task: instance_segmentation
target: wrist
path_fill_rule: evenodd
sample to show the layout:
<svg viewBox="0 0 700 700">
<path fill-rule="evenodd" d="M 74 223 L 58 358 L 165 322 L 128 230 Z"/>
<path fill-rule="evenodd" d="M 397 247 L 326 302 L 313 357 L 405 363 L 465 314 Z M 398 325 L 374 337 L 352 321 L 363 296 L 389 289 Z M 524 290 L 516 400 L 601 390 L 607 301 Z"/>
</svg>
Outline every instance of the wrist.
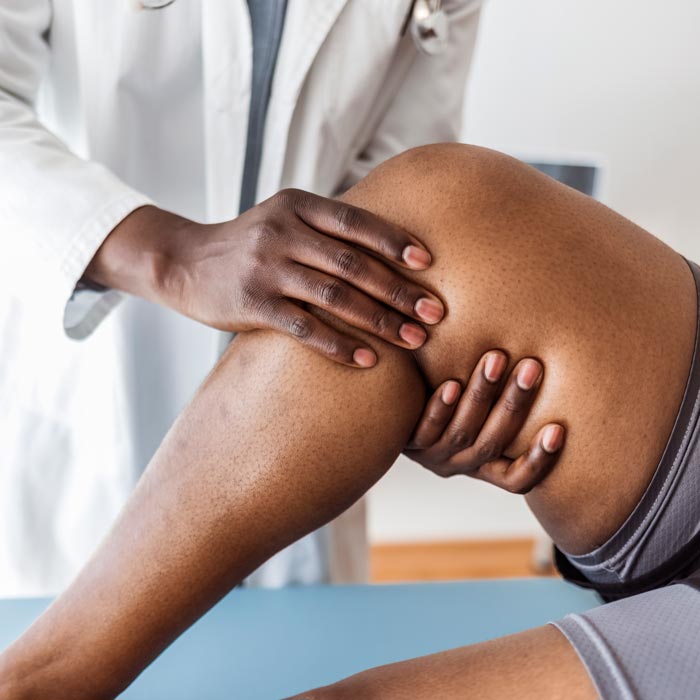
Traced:
<svg viewBox="0 0 700 700">
<path fill-rule="evenodd" d="M 144 206 L 131 213 L 111 231 L 98 250 L 84 273 L 83 281 L 126 292 L 157 303 L 168 305 L 172 292 L 172 269 L 178 266 L 177 257 L 183 230 L 195 225 L 189 220 L 154 206 Z"/>
</svg>

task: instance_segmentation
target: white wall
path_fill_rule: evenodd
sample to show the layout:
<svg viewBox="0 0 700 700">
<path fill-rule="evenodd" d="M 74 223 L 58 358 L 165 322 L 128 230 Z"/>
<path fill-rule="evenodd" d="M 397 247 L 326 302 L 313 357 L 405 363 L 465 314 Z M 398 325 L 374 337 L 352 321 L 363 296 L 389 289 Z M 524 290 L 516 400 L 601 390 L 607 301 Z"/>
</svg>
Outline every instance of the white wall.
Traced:
<svg viewBox="0 0 700 700">
<path fill-rule="evenodd" d="M 482 30 L 467 103 L 464 140 L 523 156 L 592 155 L 606 165 L 600 198 L 610 206 L 642 225 L 689 257 L 700 260 L 700 2 L 694 0 L 489 0 L 484 12 Z M 484 537 L 538 532 L 538 526 L 520 499 L 464 478 L 442 481 L 403 459 L 374 489 L 370 498 L 370 537 L 375 541 Z"/>
</svg>

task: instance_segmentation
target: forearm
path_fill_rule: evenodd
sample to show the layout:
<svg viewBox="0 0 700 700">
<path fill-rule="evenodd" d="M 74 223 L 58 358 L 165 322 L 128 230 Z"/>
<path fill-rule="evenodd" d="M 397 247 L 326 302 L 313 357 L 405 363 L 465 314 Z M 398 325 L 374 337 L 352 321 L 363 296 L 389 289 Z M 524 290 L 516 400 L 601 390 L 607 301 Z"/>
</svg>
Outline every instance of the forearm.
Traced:
<svg viewBox="0 0 700 700">
<path fill-rule="evenodd" d="M 119 693 L 160 651 L 232 587 L 276 551 L 334 517 L 353 502 L 388 469 L 405 442 L 422 404 L 422 384 L 409 355 L 387 348 L 379 366 L 370 373 L 359 373 L 330 363 L 273 333 L 259 333 L 239 338 L 203 386 L 161 446 L 111 535 L 68 591 L 4 657 L 5 678 L 20 677 L 23 693 L 8 698 L 103 699 Z"/>
</svg>

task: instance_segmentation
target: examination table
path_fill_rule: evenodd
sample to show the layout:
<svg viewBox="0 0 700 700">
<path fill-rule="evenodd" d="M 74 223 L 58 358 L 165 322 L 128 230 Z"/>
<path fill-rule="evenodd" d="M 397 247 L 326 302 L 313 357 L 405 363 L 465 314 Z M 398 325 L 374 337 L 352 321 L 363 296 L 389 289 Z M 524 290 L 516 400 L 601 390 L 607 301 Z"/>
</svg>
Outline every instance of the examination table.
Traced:
<svg viewBox="0 0 700 700">
<path fill-rule="evenodd" d="M 573 611 L 581 611 L 599 604 L 595 595 L 553 578 L 402 585 L 291 588 L 280 590 L 235 590 L 168 649 L 121 697 L 125 700 L 275 700 L 339 679 L 365 668 L 488 639 L 542 624 Z M 49 603 L 45 600 L 0 601 L 0 649 L 4 648 L 32 622 Z"/>
</svg>

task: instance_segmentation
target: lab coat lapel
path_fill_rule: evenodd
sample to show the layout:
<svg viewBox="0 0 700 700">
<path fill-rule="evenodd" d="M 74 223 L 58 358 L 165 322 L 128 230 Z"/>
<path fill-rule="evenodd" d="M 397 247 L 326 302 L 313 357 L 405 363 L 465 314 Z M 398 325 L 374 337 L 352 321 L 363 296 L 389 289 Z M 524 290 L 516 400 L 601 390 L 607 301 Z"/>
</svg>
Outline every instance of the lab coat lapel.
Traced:
<svg viewBox="0 0 700 700">
<path fill-rule="evenodd" d="M 349 0 L 288 0 L 287 12 L 282 40 L 280 47 L 266 123 L 264 148 L 258 190 L 258 200 L 265 198 L 278 190 L 280 186 L 290 129 L 297 101 L 309 72 L 322 45 Z"/>
<path fill-rule="evenodd" d="M 295 102 L 315 57 L 341 12 L 349 0 L 288 0 L 288 6 L 283 39 L 280 49 L 276 75 L 282 82 L 285 91 Z"/>
<path fill-rule="evenodd" d="M 208 0 L 202 3 L 202 35 L 206 168 L 208 215 L 210 220 L 232 219 L 237 215 L 244 162 L 251 87 L 252 61 L 252 33 L 248 8 L 246 0 Z"/>
</svg>

